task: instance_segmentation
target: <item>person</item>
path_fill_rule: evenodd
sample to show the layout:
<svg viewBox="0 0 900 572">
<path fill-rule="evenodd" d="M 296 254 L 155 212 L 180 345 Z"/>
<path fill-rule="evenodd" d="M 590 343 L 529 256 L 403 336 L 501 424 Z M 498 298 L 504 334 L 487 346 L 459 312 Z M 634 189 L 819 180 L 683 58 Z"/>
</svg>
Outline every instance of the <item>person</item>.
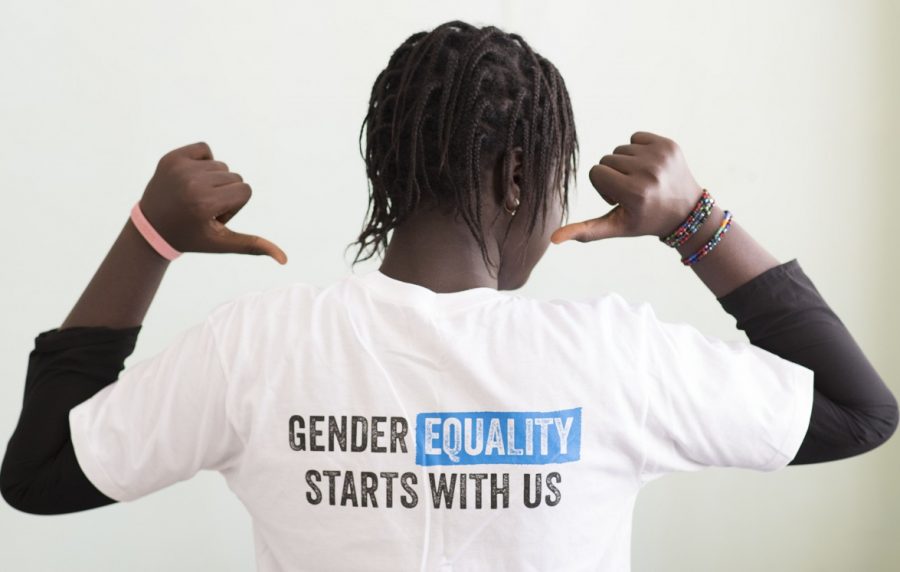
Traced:
<svg viewBox="0 0 900 572">
<path fill-rule="evenodd" d="M 796 260 L 780 263 L 694 179 L 681 148 L 671 138 L 641 130 L 590 168 L 590 183 L 612 208 L 598 218 L 567 224 L 569 183 L 577 170 L 578 143 L 569 96 L 559 70 L 516 34 L 454 20 L 404 40 L 374 83 L 365 121 L 365 164 L 370 184 L 369 205 L 354 264 L 381 253 L 380 268 L 324 286 L 301 282 L 246 293 L 220 304 L 156 355 L 125 368 L 147 310 L 167 267 L 183 252 L 267 255 L 284 265 L 287 254 L 266 238 L 234 232 L 226 225 L 250 199 L 251 187 L 200 142 L 166 153 L 112 248 L 61 327 L 39 333 L 29 357 L 21 415 L 3 458 L 0 487 L 7 504 L 29 514 L 63 514 L 135 500 L 206 470 L 218 471 L 251 514 L 259 570 L 340 569 L 391 570 L 628 570 L 633 504 L 643 486 L 669 473 L 721 466 L 766 471 L 857 456 L 886 442 L 897 428 L 897 400 Z M 543 300 L 516 294 L 551 244 L 653 235 L 675 250 L 747 335 L 748 342 L 709 338 L 690 324 L 660 321 L 651 306 L 607 291 L 588 298 Z M 584 272 L 604 272 L 602 261 L 585 262 Z"/>
</svg>

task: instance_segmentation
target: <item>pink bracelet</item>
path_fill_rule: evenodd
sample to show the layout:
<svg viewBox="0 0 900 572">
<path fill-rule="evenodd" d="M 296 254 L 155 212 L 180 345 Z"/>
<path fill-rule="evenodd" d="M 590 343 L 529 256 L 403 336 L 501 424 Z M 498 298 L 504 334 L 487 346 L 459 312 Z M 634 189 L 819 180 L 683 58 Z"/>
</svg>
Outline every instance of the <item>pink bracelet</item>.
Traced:
<svg viewBox="0 0 900 572">
<path fill-rule="evenodd" d="M 170 261 L 179 257 L 182 253 L 173 248 L 153 227 L 144 215 L 139 206 L 140 200 L 132 208 L 130 217 L 134 225 L 140 233 L 147 241 L 161 256 Z"/>
</svg>

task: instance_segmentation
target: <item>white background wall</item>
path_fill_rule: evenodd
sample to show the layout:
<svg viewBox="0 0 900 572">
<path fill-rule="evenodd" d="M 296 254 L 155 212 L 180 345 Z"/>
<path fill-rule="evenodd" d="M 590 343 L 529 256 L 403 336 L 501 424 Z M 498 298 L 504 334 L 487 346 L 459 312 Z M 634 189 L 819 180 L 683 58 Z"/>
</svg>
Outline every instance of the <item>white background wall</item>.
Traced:
<svg viewBox="0 0 900 572">
<path fill-rule="evenodd" d="M 640 1 L 518 2 L 494 0 L 459 2 L 150 2 L 5 0 L 0 7 L 0 194 L 3 209 L 0 317 L 0 434 L 9 439 L 19 414 L 28 354 L 38 332 L 60 325 L 114 240 L 164 151 L 201 139 L 254 187 L 254 197 L 230 226 L 271 238 L 290 255 L 286 268 L 265 257 L 187 254 L 172 265 L 148 315 L 137 347 L 125 366 L 159 352 L 176 333 L 234 295 L 297 280 L 326 285 L 351 271 L 342 248 L 356 237 L 365 214 L 367 190 L 357 139 L 371 85 L 397 45 L 413 33 L 455 18 L 517 32 L 559 67 L 570 89 L 583 155 L 570 221 L 597 216 L 608 209 L 586 178 L 590 165 L 638 130 L 654 131 L 679 141 L 699 182 L 782 262 L 796 257 L 895 392 L 900 392 L 896 249 L 900 115 L 900 10 L 896 1 Z M 634 570 L 893 570 L 900 566 L 898 469 L 900 438 L 873 452 L 850 460 L 764 473 L 725 468 L 670 476 L 647 487 L 637 503 L 633 542 Z M 138 501 L 65 516 L 31 516 L 0 505 L 0 570 L 251 570 L 254 558 L 249 517 L 217 473 L 206 472 Z M 521 292 L 538 297 L 585 296 L 612 289 L 636 302 L 648 300 L 666 321 L 686 321 L 722 339 L 746 339 L 698 278 L 653 237 L 553 245 Z M 357 273 L 378 266 L 370 260 Z"/>
</svg>

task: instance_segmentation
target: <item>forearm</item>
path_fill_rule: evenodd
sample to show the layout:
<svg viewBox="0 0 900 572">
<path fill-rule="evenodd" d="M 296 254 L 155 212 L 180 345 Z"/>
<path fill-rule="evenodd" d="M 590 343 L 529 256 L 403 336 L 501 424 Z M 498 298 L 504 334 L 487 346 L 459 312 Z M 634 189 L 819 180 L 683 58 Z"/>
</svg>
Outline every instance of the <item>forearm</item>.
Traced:
<svg viewBox="0 0 900 572">
<path fill-rule="evenodd" d="M 843 323 L 825 301 L 797 261 L 793 259 L 768 271 L 719 299 L 721 306 L 736 319 L 737 327 L 746 332 L 751 343 L 790 361 L 814 370 L 814 396 L 808 431 L 791 465 L 837 460 L 867 452 L 884 443 L 895 431 L 898 421 L 898 410 L 895 398 Z"/>
<path fill-rule="evenodd" d="M 113 329 L 106 327 L 77 327 L 43 331 L 35 338 L 34 349 L 29 355 L 22 410 L 15 430 L 9 441 L 0 471 L 0 491 L 10 505 L 22 511 L 37 514 L 60 514 L 93 508 L 114 502 L 94 487 L 83 473 L 75 458 L 68 422 L 69 410 L 116 380 L 125 360 L 133 351 L 141 325 L 129 328 Z"/>
<path fill-rule="evenodd" d="M 896 400 L 845 326 L 823 298 L 795 259 L 782 264 L 769 253 L 734 220 L 721 242 L 706 256 L 691 267 L 695 273 L 714 294 L 722 307 L 735 318 L 737 327 L 746 332 L 750 343 L 814 371 L 814 396 L 808 431 L 792 464 L 816 463 L 850 457 L 870 450 L 885 442 L 895 431 L 899 419 Z M 692 254 L 712 236 L 724 216 L 724 210 L 717 204 L 702 227 L 689 242 L 678 249 L 682 257 Z"/>
<path fill-rule="evenodd" d="M 170 262 L 151 247 L 126 216 L 125 224 L 105 258 L 61 326 L 41 332 L 35 339 L 35 350 L 30 354 L 21 416 L 0 467 L 0 492 L 11 505 L 29 513 L 54 514 L 82 510 L 115 502 L 96 489 L 79 467 L 71 440 L 68 415 L 71 409 L 116 381 L 134 347 L 142 323 Z M 162 157 L 141 199 L 140 208 L 147 220 L 173 248 L 181 252 L 268 254 L 284 265 L 287 257 L 276 245 L 258 236 L 234 232 L 224 225 L 249 201 L 250 188 L 237 173 L 230 172 L 224 163 L 212 160 L 212 152 L 204 142 L 175 149 Z"/>
<path fill-rule="evenodd" d="M 155 251 L 139 233 L 129 218 L 95 274 L 60 328 L 64 329 L 76 326 L 106 326 L 112 328 L 127 328 L 141 324 L 170 262 Z"/>
<path fill-rule="evenodd" d="M 55 514 L 83 510 L 114 502 L 99 491 L 87 480 L 75 458 L 68 425 L 68 411 L 116 380 L 126 358 L 132 352 L 144 318 L 169 262 L 153 250 L 128 218 L 115 242 L 62 326 L 41 332 L 29 357 L 22 411 L 0 468 L 0 490 L 9 504 L 23 511 L 39 514 Z"/>
<path fill-rule="evenodd" d="M 758 243 L 741 225 L 735 216 L 719 244 L 709 253 L 690 267 L 718 299 L 771 268 L 780 264 L 778 260 Z M 682 257 L 689 256 L 695 252 L 712 237 L 724 217 L 724 209 L 716 202 L 709 216 L 701 227 L 689 241 L 676 249 Z"/>
</svg>

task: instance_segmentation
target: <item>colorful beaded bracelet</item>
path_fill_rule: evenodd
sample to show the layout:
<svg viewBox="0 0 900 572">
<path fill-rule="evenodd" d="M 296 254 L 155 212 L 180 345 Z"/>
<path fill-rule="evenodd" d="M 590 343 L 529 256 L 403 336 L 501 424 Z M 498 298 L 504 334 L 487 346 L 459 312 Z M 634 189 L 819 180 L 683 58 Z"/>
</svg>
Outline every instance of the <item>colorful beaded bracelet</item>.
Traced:
<svg viewBox="0 0 900 572">
<path fill-rule="evenodd" d="M 721 241 L 724 235 L 730 227 L 733 216 L 731 211 L 725 210 L 723 219 L 718 228 L 710 240 L 706 243 L 697 251 L 693 254 L 680 260 L 684 265 L 689 266 L 694 264 L 705 256 L 715 248 Z"/>
<path fill-rule="evenodd" d="M 707 190 L 704 188 L 702 193 L 696 204 L 683 223 L 667 236 L 659 238 L 670 247 L 676 248 L 687 242 L 697 231 L 703 224 L 710 214 L 715 203 L 715 199 L 711 197 Z"/>
</svg>

